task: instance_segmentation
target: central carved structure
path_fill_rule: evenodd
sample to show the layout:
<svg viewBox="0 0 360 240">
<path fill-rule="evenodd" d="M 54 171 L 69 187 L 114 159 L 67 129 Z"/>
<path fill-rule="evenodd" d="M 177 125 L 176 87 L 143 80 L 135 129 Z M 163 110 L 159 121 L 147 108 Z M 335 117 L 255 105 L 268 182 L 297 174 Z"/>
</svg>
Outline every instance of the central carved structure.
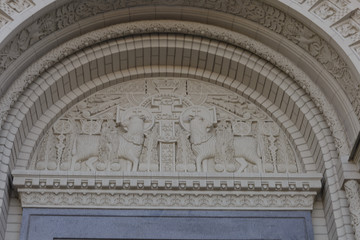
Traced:
<svg viewBox="0 0 360 240">
<path fill-rule="evenodd" d="M 34 156 L 30 169 L 43 170 L 80 171 L 128 171 L 151 172 L 242 172 L 291 173 L 304 172 L 294 150 L 285 135 L 273 121 L 257 107 L 240 96 L 220 87 L 188 79 L 144 79 L 120 84 L 97 93 L 77 104 L 61 117 L 46 134 L 37 152 Z"/>
</svg>

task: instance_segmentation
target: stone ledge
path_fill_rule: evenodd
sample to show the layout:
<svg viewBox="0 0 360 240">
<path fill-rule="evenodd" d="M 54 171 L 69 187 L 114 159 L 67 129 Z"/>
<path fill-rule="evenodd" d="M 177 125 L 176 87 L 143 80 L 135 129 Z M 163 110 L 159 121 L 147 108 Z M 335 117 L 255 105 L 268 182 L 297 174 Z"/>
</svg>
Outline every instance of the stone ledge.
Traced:
<svg viewBox="0 0 360 240">
<path fill-rule="evenodd" d="M 252 173 L 232 174 L 186 173 L 156 173 L 140 172 L 136 173 L 128 172 L 111 173 L 85 172 L 55 172 L 20 170 L 15 170 L 13 174 L 14 178 L 14 184 L 20 195 L 22 207 L 26 207 L 97 208 L 151 208 L 186 209 L 252 209 L 291 210 L 311 210 L 317 193 L 321 188 L 321 174 L 256 174 Z"/>
<path fill-rule="evenodd" d="M 203 192 L 165 191 L 161 192 L 145 191 L 121 191 L 123 190 L 112 191 L 108 190 L 99 192 L 94 190 L 90 191 L 78 190 L 58 190 L 46 191 L 37 189 L 31 191 L 19 190 L 22 207 L 51 208 L 88 208 L 131 209 L 179 209 L 240 210 L 312 210 L 316 192 L 306 192 L 301 193 L 295 192 L 290 192 L 286 193 L 282 192 L 238 192 L 230 191 L 219 192 L 209 191 Z"/>
<path fill-rule="evenodd" d="M 260 190 L 271 191 L 318 191 L 321 187 L 321 181 L 322 175 L 318 173 L 294 174 L 277 174 L 255 173 L 240 173 L 236 174 L 226 173 L 206 173 L 202 172 L 184 173 L 180 172 L 176 173 L 140 172 L 83 172 L 51 171 L 15 170 L 13 173 L 14 179 L 13 184 L 18 189 L 118 189 L 138 189 L 142 190 L 146 189 L 163 190 L 237 190 L 246 191 Z"/>
</svg>

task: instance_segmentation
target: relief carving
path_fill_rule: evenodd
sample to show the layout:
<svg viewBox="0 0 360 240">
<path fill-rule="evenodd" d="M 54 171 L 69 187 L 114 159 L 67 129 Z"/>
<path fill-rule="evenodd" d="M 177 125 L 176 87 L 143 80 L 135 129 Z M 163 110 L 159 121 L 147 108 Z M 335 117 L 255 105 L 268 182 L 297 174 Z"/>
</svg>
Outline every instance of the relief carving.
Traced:
<svg viewBox="0 0 360 240">
<path fill-rule="evenodd" d="M 25 10 L 25 9 L 30 7 L 36 4 L 31 0 L 6 0 L 7 5 L 14 10 L 19 13 L 20 13 Z"/>
<path fill-rule="evenodd" d="M 4 26 L 9 22 L 11 21 L 11 18 L 5 13 L 0 10 L 0 28 Z"/>
<path fill-rule="evenodd" d="M 221 172 L 225 170 L 229 172 L 241 171 L 245 169 L 248 163 L 254 164 L 255 166 L 260 167 L 261 160 L 260 157 L 260 151 L 258 151 L 258 142 L 252 137 L 235 137 L 232 128 L 231 122 L 225 121 L 221 121 L 215 128 L 216 120 L 215 108 L 209 109 L 199 106 L 193 106 L 182 112 L 181 121 L 183 127 L 190 132 L 190 141 L 196 157 L 196 165 L 197 171 L 204 171 L 203 161 L 209 159 L 214 159 L 216 172 Z M 236 165 L 241 165 L 237 167 Z"/>
<path fill-rule="evenodd" d="M 319 16 L 319 17 L 323 19 L 327 19 L 328 18 L 336 13 L 336 9 L 329 4 L 331 3 L 325 2 L 324 3 L 319 6 L 319 7 L 314 10 L 314 13 Z"/>
<path fill-rule="evenodd" d="M 335 28 L 344 38 L 346 38 L 355 34 L 359 32 L 359 30 L 356 26 L 356 24 L 352 21 L 350 20 L 341 24 Z"/>
<path fill-rule="evenodd" d="M 357 116 L 360 116 L 360 103 L 359 99 L 360 91 L 356 79 L 352 78 L 350 71 L 346 63 L 328 43 L 314 32 L 310 30 L 304 25 L 278 9 L 261 2 L 255 1 L 240 1 L 235 4 L 231 1 L 202 1 L 198 2 L 178 0 L 180 1 L 161 1 L 161 4 L 176 6 L 181 6 L 200 7 L 233 14 L 258 23 L 282 35 L 305 50 L 325 67 L 326 70 L 344 87 L 344 91 L 348 94 Z M 61 6 L 35 21 L 24 29 L 10 42 L 0 51 L 0 75 L 24 52 L 35 43 L 54 32 L 72 24 L 79 20 L 109 11 L 129 7 L 147 5 L 149 2 L 139 1 L 124 2 L 119 0 L 107 1 L 88 0 L 68 3 Z M 67 47 L 59 54 L 56 55 L 61 57 L 50 61 L 42 66 L 35 66 L 36 71 L 27 76 L 27 80 L 18 83 L 12 88 L 8 98 L 1 101 L 2 109 L 0 112 L 0 124 L 5 117 L 10 106 L 27 85 L 30 82 L 48 67 L 67 55 L 78 50 L 78 48 L 73 49 Z M 336 15 L 336 8 L 341 8 L 345 6 L 340 0 L 332 3 L 326 2 L 319 4 L 315 10 L 321 17 L 327 19 L 331 16 Z M 104 40 L 105 36 L 109 36 L 109 38 L 123 36 L 130 33 L 139 33 L 144 31 L 138 28 L 133 28 L 129 30 L 114 32 L 107 35 L 101 34 L 100 38 Z M 97 42 L 93 37 L 85 41 L 85 46 Z M 184 28 L 177 27 L 173 29 L 167 29 L 166 31 L 178 32 L 183 29 L 188 33 Z M 236 43 L 236 39 L 228 39 L 228 37 L 221 37 L 221 40 L 229 41 L 231 43 Z M 195 34 L 205 35 L 210 33 L 205 31 L 194 31 Z M 156 27 L 157 31 L 165 28 L 162 27 Z M 306 1 L 308 4 L 313 5 L 310 1 Z M 340 146 L 341 151 L 346 147 Z M 343 151 L 348 153 L 348 148 Z M 212 30 L 210 35 L 214 37 Z M 302 34 L 306 31 L 307 35 Z M 146 29 L 146 33 L 150 29 Z M 323 109 L 325 113 L 327 109 Z"/>
<path fill-rule="evenodd" d="M 117 122 L 122 125 L 126 132 L 125 134 L 119 136 L 119 145 L 117 153 L 118 157 L 130 161 L 132 164 L 132 171 L 136 171 L 138 168 L 140 155 L 143 147 L 144 139 L 144 132 L 148 130 L 152 127 L 154 123 L 154 119 L 152 114 L 146 109 L 139 107 L 134 108 L 126 109 L 122 116 L 117 118 Z M 117 113 L 121 115 L 119 108 Z"/>
<path fill-rule="evenodd" d="M 146 79 L 122 84 L 100 91 L 77 104 L 64 114 L 45 135 L 30 166 L 30 169 L 42 170 L 83 171 L 184 172 L 288 172 L 294 173 L 302 171 L 295 152 L 286 137 L 275 123 L 257 107 L 241 97 L 223 88 L 187 79 Z"/>
</svg>

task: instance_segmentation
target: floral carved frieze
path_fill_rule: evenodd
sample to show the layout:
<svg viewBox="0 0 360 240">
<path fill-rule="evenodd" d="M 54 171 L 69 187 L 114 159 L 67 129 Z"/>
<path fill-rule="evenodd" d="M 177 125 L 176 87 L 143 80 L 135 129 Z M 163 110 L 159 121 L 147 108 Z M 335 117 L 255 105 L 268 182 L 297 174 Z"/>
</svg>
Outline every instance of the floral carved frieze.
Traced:
<svg viewBox="0 0 360 240">
<path fill-rule="evenodd" d="M 145 208 L 206 209 L 232 209 L 295 210 L 312 210 L 315 194 L 321 187 L 321 174 L 279 174 L 275 177 L 251 173 L 214 175 L 202 173 L 191 174 L 181 173 L 175 176 L 170 174 L 154 174 L 144 173 L 140 175 L 128 173 L 114 174 L 73 174 L 59 171 L 56 175 L 48 171 L 39 176 L 37 171 L 21 170 L 13 171 L 14 183 L 20 195 L 22 207 L 46 207 L 77 208 Z"/>
<path fill-rule="evenodd" d="M 167 192 L 163 193 L 105 193 L 101 194 L 95 193 L 88 193 L 78 192 L 72 193 L 59 191 L 55 193 L 49 192 L 33 192 L 29 193 L 25 192 L 20 192 L 21 203 L 23 207 L 51 207 L 82 208 L 86 207 L 107 208 L 147 208 L 184 209 L 213 209 L 270 210 L 311 210 L 313 206 L 314 198 L 315 193 L 303 195 L 303 194 L 254 194 L 251 195 L 243 194 L 206 193 L 202 192 L 196 194 Z"/>
<path fill-rule="evenodd" d="M 52 171 L 94 171 L 171 172 L 230 172 L 303 173 L 303 165 L 299 160 L 294 148 L 278 125 L 256 106 L 239 96 L 221 87 L 188 79 L 159 78 L 138 80 L 127 83 L 122 83 L 98 92 L 75 105 L 69 110 L 48 130 L 40 144 L 30 164 L 29 169 Z"/>
</svg>

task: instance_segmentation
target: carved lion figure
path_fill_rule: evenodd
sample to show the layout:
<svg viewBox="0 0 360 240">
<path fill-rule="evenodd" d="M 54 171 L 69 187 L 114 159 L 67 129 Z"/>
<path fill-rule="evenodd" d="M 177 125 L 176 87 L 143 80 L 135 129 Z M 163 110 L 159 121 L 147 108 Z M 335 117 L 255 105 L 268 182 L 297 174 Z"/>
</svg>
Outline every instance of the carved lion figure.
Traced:
<svg viewBox="0 0 360 240">
<path fill-rule="evenodd" d="M 117 153 L 118 158 L 122 158 L 131 162 L 132 162 L 132 171 L 137 171 L 139 163 L 139 160 L 143 146 L 144 142 L 144 123 L 145 117 L 142 115 L 138 116 L 133 114 L 125 124 L 123 123 L 124 128 L 128 131 L 124 134 L 119 136 L 119 145 Z"/>
<path fill-rule="evenodd" d="M 214 119 L 210 119 L 211 114 L 207 113 L 205 109 L 201 107 L 202 112 L 194 115 L 192 114 L 183 114 L 183 117 L 187 118 L 188 125 L 187 129 L 190 133 L 190 140 L 192 147 L 192 149 L 196 157 L 196 167 L 198 172 L 203 171 L 203 161 L 207 159 L 215 159 L 215 170 L 220 172 L 226 170 L 230 172 L 235 172 L 236 170 L 239 172 L 243 171 L 250 163 L 256 166 L 260 170 L 261 165 L 260 150 L 256 139 L 251 136 L 235 136 L 231 133 L 228 132 L 224 134 L 220 135 L 221 131 L 215 131 L 214 124 Z M 219 144 L 225 144 L 228 146 L 219 146 Z M 236 161 L 240 167 L 236 168 Z M 190 108 L 196 108 L 194 106 Z"/>
</svg>

